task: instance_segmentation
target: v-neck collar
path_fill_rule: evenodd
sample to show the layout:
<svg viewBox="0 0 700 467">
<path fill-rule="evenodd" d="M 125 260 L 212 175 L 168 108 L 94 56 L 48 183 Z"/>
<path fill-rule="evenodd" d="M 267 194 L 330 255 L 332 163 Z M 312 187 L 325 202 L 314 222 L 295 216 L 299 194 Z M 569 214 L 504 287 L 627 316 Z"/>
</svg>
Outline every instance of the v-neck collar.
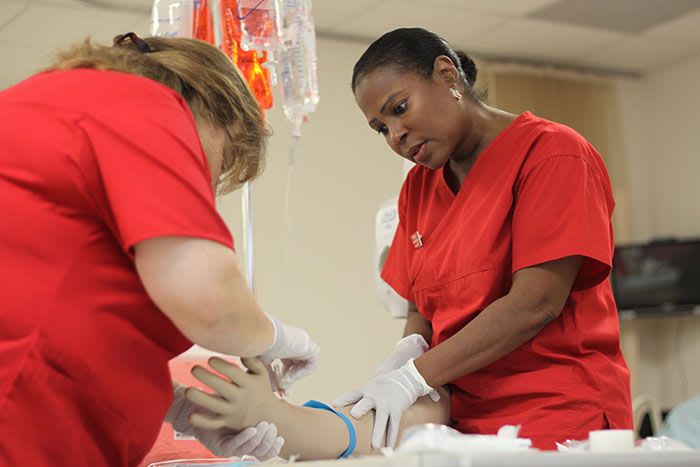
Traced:
<svg viewBox="0 0 700 467">
<path fill-rule="evenodd" d="M 477 158 L 465 177 L 457 193 L 454 193 L 448 184 L 445 178 L 445 169 L 447 163 L 438 169 L 441 189 L 454 201 L 460 194 L 462 192 L 466 191 L 465 187 L 473 176 L 472 175 L 478 168 L 481 164 L 482 160 L 485 159 L 492 150 L 506 134 L 522 120 L 526 118 L 531 118 L 532 114 L 528 111 L 525 111 L 514 119 L 502 130 L 495 137 L 482 151 L 477 157 Z"/>
<path fill-rule="evenodd" d="M 410 273 L 414 280 L 419 274 L 425 263 L 424 259 L 435 243 L 435 239 L 439 237 L 440 233 L 452 220 L 452 214 L 461 203 L 456 201 L 460 198 L 466 197 L 471 188 L 469 181 L 474 178 L 474 173 L 480 169 L 484 164 L 483 160 L 487 158 L 494 148 L 510 131 L 524 120 L 533 118 L 532 114 L 526 111 L 518 116 L 497 135 L 481 153 L 467 174 L 457 193 L 453 193 L 447 184 L 444 178 L 444 166 L 436 170 L 440 178 L 438 190 L 445 192 L 435 195 L 446 196 L 446 204 L 449 203 L 440 219 L 430 232 L 425 232 L 426 236 L 424 245 L 415 252 L 414 258 L 410 267 Z"/>
</svg>

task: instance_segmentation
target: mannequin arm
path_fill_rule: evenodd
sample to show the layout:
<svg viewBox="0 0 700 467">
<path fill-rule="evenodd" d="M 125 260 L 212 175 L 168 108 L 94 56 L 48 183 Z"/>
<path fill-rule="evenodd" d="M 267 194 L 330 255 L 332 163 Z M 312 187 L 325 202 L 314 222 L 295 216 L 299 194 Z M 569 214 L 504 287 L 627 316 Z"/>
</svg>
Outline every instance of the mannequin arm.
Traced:
<svg viewBox="0 0 700 467">
<path fill-rule="evenodd" d="M 193 425 L 208 429 L 215 429 L 225 426 L 238 431 L 264 420 L 276 424 L 279 435 L 286 439 L 280 455 L 284 457 L 299 455 L 301 460 L 333 459 L 338 457 L 347 449 L 349 441 L 348 429 L 343 421 L 332 412 L 295 405 L 275 397 L 271 390 L 266 369 L 258 359 L 242 359 L 248 369 L 248 373 L 218 358 L 212 358 L 210 364 L 214 370 L 231 379 L 229 381 L 201 367 L 194 368 L 193 374 L 201 381 L 216 391 L 218 395 L 209 395 L 197 389 L 189 389 L 187 395 L 189 400 L 218 415 L 212 416 L 196 413 L 191 418 Z M 450 398 L 447 390 L 440 388 L 441 398 L 436 404 L 428 397 L 421 398 L 402 416 L 399 433 L 399 439 L 404 429 L 417 424 L 430 423 L 448 424 L 450 419 Z M 353 455 L 366 455 L 372 453 L 371 438 L 374 421 L 373 410 L 358 420 L 349 415 L 351 406 L 340 408 L 339 412 L 346 415 L 356 429 L 357 445 Z"/>
</svg>

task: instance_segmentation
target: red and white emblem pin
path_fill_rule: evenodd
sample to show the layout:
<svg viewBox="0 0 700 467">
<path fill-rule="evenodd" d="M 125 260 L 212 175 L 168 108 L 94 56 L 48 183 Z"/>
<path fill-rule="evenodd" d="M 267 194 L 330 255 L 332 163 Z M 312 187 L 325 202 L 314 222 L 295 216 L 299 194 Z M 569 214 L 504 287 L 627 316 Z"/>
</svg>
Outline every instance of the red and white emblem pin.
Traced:
<svg viewBox="0 0 700 467">
<path fill-rule="evenodd" d="M 419 231 L 415 231 L 410 237 L 410 238 L 415 249 L 420 248 L 424 245 L 422 240 L 423 238 Z"/>
</svg>

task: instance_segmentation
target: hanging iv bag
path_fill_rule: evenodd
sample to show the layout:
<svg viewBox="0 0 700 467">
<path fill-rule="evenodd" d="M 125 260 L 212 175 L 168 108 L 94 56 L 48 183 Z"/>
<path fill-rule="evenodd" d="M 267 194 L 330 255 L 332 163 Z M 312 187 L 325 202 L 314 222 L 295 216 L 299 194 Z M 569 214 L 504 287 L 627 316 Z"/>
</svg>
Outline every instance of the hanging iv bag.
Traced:
<svg viewBox="0 0 700 467">
<path fill-rule="evenodd" d="M 151 36 L 191 38 L 193 34 L 193 22 L 194 0 L 155 0 L 152 8 L 151 25 Z"/>
<path fill-rule="evenodd" d="M 282 45 L 277 54 L 278 80 L 280 87 L 280 95 L 285 116 L 294 124 L 293 136 L 297 138 L 301 136 L 301 125 L 305 118 L 314 111 L 319 101 L 319 90 L 318 85 L 315 29 L 310 0 L 281 0 L 282 10 Z"/>
<path fill-rule="evenodd" d="M 238 0 L 237 15 L 241 25 L 241 36 L 240 45 L 243 50 L 272 51 L 277 50 L 281 40 L 279 24 L 280 24 L 280 5 L 279 0 Z"/>
</svg>

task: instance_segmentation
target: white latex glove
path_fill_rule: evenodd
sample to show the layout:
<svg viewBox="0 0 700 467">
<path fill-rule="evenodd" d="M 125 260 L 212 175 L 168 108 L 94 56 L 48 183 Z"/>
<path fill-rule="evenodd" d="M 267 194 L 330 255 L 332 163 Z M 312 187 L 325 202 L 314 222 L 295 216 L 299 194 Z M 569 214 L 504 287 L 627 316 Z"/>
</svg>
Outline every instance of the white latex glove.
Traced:
<svg viewBox="0 0 700 467">
<path fill-rule="evenodd" d="M 212 453 L 220 457 L 227 457 L 250 455 L 262 461 L 277 457 L 284 443 L 284 439 L 277 436 L 277 428 L 274 424 L 264 421 L 260 422 L 256 427 L 249 427 L 238 433 L 228 428 L 221 428 L 213 430 L 208 430 L 192 426 L 189 420 L 190 415 L 199 408 L 185 397 L 186 386 L 178 386 L 174 391 L 174 400 L 165 418 L 173 427 L 176 431 L 189 436 L 193 436 Z"/>
<path fill-rule="evenodd" d="M 268 460 L 278 456 L 285 441 L 282 437 L 277 436 L 277 426 L 271 423 L 262 420 L 257 426 L 247 428 L 238 433 L 226 428 L 221 428 L 214 430 L 207 430 L 197 427 L 193 427 L 194 437 L 211 452 L 218 456 L 227 458 L 246 455 L 253 456 L 260 461 Z"/>
<path fill-rule="evenodd" d="M 372 376 L 373 378 L 403 366 L 408 360 L 417 358 L 428 350 L 429 346 L 422 335 L 416 333 L 405 337 L 399 340 L 389 357 L 381 364 L 377 368 Z M 352 390 L 338 397 L 331 402 L 332 407 L 340 407 L 350 405 L 359 401 L 363 394 L 358 390 Z M 435 402 L 440 401 L 440 396 L 437 390 L 430 391 L 429 397 Z"/>
<path fill-rule="evenodd" d="M 350 410 L 350 414 L 356 418 L 363 417 L 370 409 L 375 409 L 375 421 L 372 436 L 372 448 L 379 448 L 388 425 L 388 429 L 386 447 L 394 447 L 397 438 L 400 419 L 402 414 L 420 397 L 428 394 L 435 389 L 430 387 L 415 366 L 412 358 L 403 366 L 373 378 L 363 387 L 359 391 L 362 396 L 361 400 Z"/>
<path fill-rule="evenodd" d="M 272 346 L 259 357 L 267 367 L 271 377 L 274 392 L 280 389 L 285 390 L 297 381 L 311 374 L 318 365 L 320 352 L 318 345 L 313 342 L 306 331 L 280 322 L 277 318 L 268 314 L 274 326 L 275 334 Z M 280 375 L 271 369 L 272 362 L 280 358 L 282 365 L 282 370 Z"/>
</svg>

